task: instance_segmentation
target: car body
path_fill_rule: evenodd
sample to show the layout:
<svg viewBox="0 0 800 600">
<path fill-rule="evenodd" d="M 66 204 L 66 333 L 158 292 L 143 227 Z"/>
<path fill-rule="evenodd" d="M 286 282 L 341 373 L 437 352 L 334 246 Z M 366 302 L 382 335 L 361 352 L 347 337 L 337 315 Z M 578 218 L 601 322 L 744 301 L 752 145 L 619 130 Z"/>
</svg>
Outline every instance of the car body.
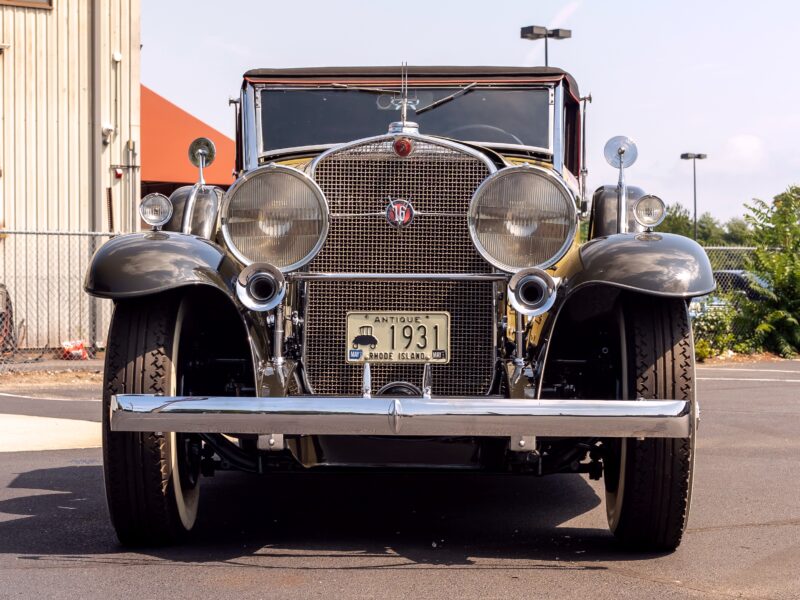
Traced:
<svg viewBox="0 0 800 600">
<path fill-rule="evenodd" d="M 659 201 L 624 183 L 623 154 L 636 155 L 628 141 L 614 147 L 621 164 L 619 184 L 587 194 L 582 139 L 585 108 L 573 77 L 559 69 L 535 67 L 360 67 L 356 68 L 262 69 L 246 72 L 237 106 L 237 180 L 225 193 L 201 183 L 175 191 L 169 199 L 170 218 L 150 231 L 117 236 L 97 251 L 86 277 L 87 292 L 116 301 L 118 315 L 110 331 L 105 425 L 107 490 L 119 539 L 135 541 L 161 517 L 129 502 L 130 483 L 112 483 L 138 469 L 174 473 L 164 502 L 177 511 L 168 530 L 188 531 L 198 475 L 229 467 L 262 473 L 277 470 L 315 471 L 333 467 L 468 469 L 538 475 L 563 472 L 616 473 L 609 495 L 609 523 L 622 539 L 671 549 L 678 545 L 688 507 L 696 409 L 693 384 L 646 391 L 658 360 L 635 361 L 632 344 L 658 355 L 682 351 L 681 371 L 691 378 L 686 301 L 715 289 L 708 258 L 695 242 L 641 225 L 636 205 Z M 639 533 L 638 516 L 622 516 L 621 484 L 644 440 L 677 450 L 683 475 L 670 534 Z M 654 323 L 678 332 L 675 343 L 656 349 L 634 324 Z M 133 440 L 153 446 L 153 465 L 129 454 Z M 579 219 L 590 218 L 590 241 L 578 241 Z M 201 144 L 194 158 L 201 166 L 214 150 Z M 138 332 L 142 342 L 132 350 L 119 341 Z"/>
</svg>

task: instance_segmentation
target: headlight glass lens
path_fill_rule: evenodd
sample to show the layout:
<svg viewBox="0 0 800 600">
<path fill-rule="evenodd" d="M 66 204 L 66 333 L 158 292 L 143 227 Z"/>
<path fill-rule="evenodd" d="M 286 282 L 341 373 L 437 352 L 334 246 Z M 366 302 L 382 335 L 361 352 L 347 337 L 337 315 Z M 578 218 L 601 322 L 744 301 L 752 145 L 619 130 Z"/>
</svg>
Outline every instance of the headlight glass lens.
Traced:
<svg viewBox="0 0 800 600">
<path fill-rule="evenodd" d="M 659 197 L 652 195 L 645 195 L 638 199 L 633 208 L 634 219 L 643 227 L 650 228 L 657 226 L 663 221 L 666 215 L 666 210 L 665 203 Z"/>
<path fill-rule="evenodd" d="M 471 202 L 468 219 L 471 234 L 474 242 L 484 258 L 500 269 L 511 272 L 534 266 L 545 268 L 556 262 L 566 251 L 573 238 L 576 226 L 576 207 L 568 190 L 554 175 L 545 170 L 535 167 L 525 166 L 506 168 L 489 177 L 477 190 Z"/>
<path fill-rule="evenodd" d="M 169 199 L 164 195 L 159 193 L 152 193 L 145 196 L 141 201 L 139 207 L 139 212 L 141 217 L 144 222 L 153 227 L 161 227 L 169 221 L 173 213 L 173 206 Z"/>
<path fill-rule="evenodd" d="M 234 253 L 245 264 L 256 262 L 266 262 L 284 271 L 291 271 L 309 262 L 320 249 L 327 233 L 328 225 L 328 212 L 326 200 L 317 185 L 303 173 L 288 167 L 270 165 L 250 172 L 228 191 L 222 216 L 222 228 L 224 237 Z"/>
</svg>

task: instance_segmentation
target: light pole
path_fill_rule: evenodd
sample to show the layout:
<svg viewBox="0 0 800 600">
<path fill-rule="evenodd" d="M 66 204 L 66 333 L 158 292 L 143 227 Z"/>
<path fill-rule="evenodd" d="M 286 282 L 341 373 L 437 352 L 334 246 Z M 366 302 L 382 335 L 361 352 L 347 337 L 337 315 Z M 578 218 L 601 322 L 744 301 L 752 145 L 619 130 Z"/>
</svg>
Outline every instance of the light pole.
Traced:
<svg viewBox="0 0 800 600">
<path fill-rule="evenodd" d="M 539 26 L 528 26 L 521 28 L 520 35 L 522 39 L 534 40 L 545 39 L 545 66 L 549 66 L 548 57 L 548 38 L 563 39 L 572 38 L 572 30 L 560 28 L 550 30 L 545 27 Z"/>
<path fill-rule="evenodd" d="M 694 234 L 693 239 L 697 241 L 697 207 L 696 162 L 699 158 L 701 160 L 707 158 L 707 154 L 697 153 L 682 153 L 680 158 L 686 160 L 692 160 L 693 164 L 693 179 L 694 201 L 693 217 L 694 225 Z"/>
</svg>

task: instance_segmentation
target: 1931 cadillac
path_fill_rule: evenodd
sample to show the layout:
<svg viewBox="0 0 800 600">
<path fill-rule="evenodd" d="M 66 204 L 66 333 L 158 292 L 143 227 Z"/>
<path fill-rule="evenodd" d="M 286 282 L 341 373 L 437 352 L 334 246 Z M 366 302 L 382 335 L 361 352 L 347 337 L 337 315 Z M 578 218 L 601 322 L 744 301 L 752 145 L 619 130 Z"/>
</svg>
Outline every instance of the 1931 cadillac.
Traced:
<svg viewBox="0 0 800 600">
<path fill-rule="evenodd" d="M 652 231 L 664 217 L 663 201 L 625 183 L 624 170 L 636 157 L 636 146 L 626 138 L 612 138 L 605 156 L 619 171 L 619 182 L 587 194 L 584 142 L 585 105 L 571 76 L 556 68 L 414 67 L 396 68 L 261 69 L 247 72 L 237 101 L 236 182 L 226 191 L 204 184 L 202 170 L 215 156 L 212 142 L 200 138 L 190 149 L 190 158 L 200 169 L 199 182 L 166 196 L 150 195 L 141 200 L 140 214 L 153 230 L 118 236 L 97 250 L 85 279 L 87 293 L 116 301 L 107 347 L 103 422 L 105 483 L 112 522 L 122 543 L 164 543 L 179 539 L 195 525 L 201 478 L 224 468 L 260 473 L 345 467 L 469 469 L 537 475 L 570 472 L 604 478 L 609 527 L 623 543 L 649 549 L 673 549 L 679 545 L 690 505 L 697 413 L 692 335 L 686 301 L 715 289 L 712 271 L 703 250 L 690 239 Z M 589 219 L 588 242 L 578 242 L 580 219 Z"/>
</svg>

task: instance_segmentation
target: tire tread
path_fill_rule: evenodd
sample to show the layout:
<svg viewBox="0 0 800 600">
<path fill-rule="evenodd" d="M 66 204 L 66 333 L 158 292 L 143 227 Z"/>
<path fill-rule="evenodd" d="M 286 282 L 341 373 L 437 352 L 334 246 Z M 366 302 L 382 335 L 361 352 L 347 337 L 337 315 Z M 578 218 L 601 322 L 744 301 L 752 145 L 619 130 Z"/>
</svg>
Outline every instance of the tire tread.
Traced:
<svg viewBox="0 0 800 600">
<path fill-rule="evenodd" d="M 687 519 L 691 481 L 692 450 L 689 438 L 651 438 L 643 440 L 627 439 L 627 465 L 622 510 L 614 533 L 620 540 L 629 545 L 650 550 L 674 550 L 680 543 Z M 692 334 L 685 304 L 680 300 L 650 299 L 626 306 L 631 321 L 630 338 L 634 383 L 637 398 L 650 399 L 654 398 L 692 400 L 694 366 Z"/>
<path fill-rule="evenodd" d="M 160 545 L 175 542 L 184 532 L 171 491 L 171 468 L 168 444 L 165 435 L 153 432 L 144 433 L 110 432 L 110 396 L 120 393 L 139 393 L 164 394 L 169 392 L 173 335 L 179 300 L 175 297 L 141 299 L 119 302 L 115 309 L 109 333 L 106 355 L 103 409 L 103 449 L 106 496 L 111 520 L 120 542 L 126 545 Z"/>
</svg>

